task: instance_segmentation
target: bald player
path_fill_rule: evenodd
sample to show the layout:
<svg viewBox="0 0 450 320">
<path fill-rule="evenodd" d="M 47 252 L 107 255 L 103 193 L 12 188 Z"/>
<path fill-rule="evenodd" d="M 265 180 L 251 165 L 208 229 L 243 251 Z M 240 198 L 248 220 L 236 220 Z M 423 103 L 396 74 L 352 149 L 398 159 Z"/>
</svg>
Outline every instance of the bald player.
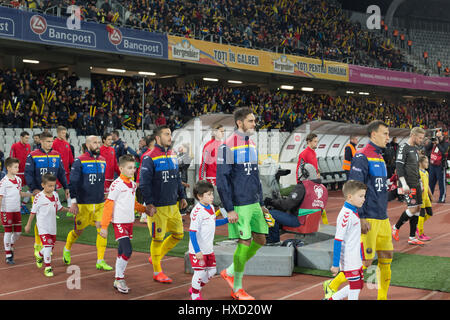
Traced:
<svg viewBox="0 0 450 320">
<path fill-rule="evenodd" d="M 70 174 L 70 181 L 69 188 L 72 201 L 70 212 L 75 215 L 75 220 L 74 229 L 69 232 L 63 252 L 63 260 L 66 265 L 71 264 L 71 248 L 73 244 L 81 235 L 87 226 L 95 226 L 97 230 L 97 238 L 96 242 L 97 252 L 97 258 L 96 269 L 109 271 L 114 269 L 104 261 L 104 256 L 107 243 L 107 239 L 100 236 L 100 231 L 104 205 L 104 188 L 106 164 L 106 159 L 100 155 L 100 150 L 101 142 L 99 137 L 95 136 L 88 136 L 86 139 L 86 152 L 74 160 Z"/>
</svg>

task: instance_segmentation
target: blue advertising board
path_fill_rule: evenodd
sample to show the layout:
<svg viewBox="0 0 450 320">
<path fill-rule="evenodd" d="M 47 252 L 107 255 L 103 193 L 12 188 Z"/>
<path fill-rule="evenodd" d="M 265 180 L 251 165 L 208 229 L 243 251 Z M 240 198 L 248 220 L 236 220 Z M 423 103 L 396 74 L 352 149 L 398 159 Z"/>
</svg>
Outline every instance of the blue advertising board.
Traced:
<svg viewBox="0 0 450 320">
<path fill-rule="evenodd" d="M 3 7 L 0 7 L 0 43 L 2 38 L 59 46 L 121 54 L 144 56 L 148 57 L 166 59 L 168 58 L 168 43 L 167 36 L 163 34 L 126 28 L 110 28 L 105 24 L 81 21 L 78 27 L 76 27 L 64 18 Z"/>
</svg>

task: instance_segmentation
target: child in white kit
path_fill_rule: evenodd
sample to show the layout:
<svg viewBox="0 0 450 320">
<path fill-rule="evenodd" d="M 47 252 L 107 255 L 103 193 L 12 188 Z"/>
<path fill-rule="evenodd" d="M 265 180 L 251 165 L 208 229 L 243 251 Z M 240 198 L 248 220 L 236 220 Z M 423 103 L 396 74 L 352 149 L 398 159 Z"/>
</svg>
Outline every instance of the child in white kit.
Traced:
<svg viewBox="0 0 450 320">
<path fill-rule="evenodd" d="M 56 215 L 57 211 L 66 212 L 70 210 L 61 205 L 58 194 L 55 191 L 57 177 L 49 173 L 47 173 L 42 176 L 42 184 L 43 190 L 35 196 L 29 219 L 25 228 L 25 230 L 28 234 L 31 228 L 31 223 L 36 215 L 36 222 L 43 247 L 40 251 L 35 253 L 36 263 L 37 267 L 41 269 L 43 262 L 45 265 L 44 275 L 51 278 L 53 275 L 53 271 L 51 265 L 51 255 L 56 239 Z"/>
<path fill-rule="evenodd" d="M 7 170 L 7 175 L 0 180 L 0 199 L 1 219 L 4 229 L 4 247 L 6 255 L 6 264 L 15 264 L 13 246 L 15 242 L 19 239 L 22 230 L 21 217 L 21 197 L 28 197 L 33 195 L 30 193 L 22 192 L 22 180 L 18 175 L 20 160 L 9 156 L 5 161 L 5 166 Z"/>
<path fill-rule="evenodd" d="M 363 276 L 363 268 L 361 252 L 362 248 L 361 237 L 361 228 L 360 219 L 357 212 L 357 208 L 361 208 L 364 203 L 367 186 L 360 181 L 350 180 L 343 185 L 343 193 L 346 201 L 337 218 L 336 231 L 334 244 L 333 263 L 330 269 L 334 277 L 341 270 L 350 284 L 333 294 L 330 300 L 341 300 L 348 297 L 348 300 L 358 300 L 360 292 L 364 285 Z"/>
<path fill-rule="evenodd" d="M 191 287 L 189 291 L 192 300 L 203 300 L 201 294 L 201 288 L 216 274 L 216 262 L 213 250 L 213 244 L 216 227 L 228 223 L 228 218 L 216 220 L 215 210 L 212 204 L 214 199 L 214 186 L 209 182 L 205 180 L 201 180 L 196 183 L 193 192 L 195 198 L 199 201 L 192 210 L 190 215 L 191 221 L 189 231 L 190 236 L 189 247 L 189 254 L 191 265 L 194 271 Z"/>
</svg>

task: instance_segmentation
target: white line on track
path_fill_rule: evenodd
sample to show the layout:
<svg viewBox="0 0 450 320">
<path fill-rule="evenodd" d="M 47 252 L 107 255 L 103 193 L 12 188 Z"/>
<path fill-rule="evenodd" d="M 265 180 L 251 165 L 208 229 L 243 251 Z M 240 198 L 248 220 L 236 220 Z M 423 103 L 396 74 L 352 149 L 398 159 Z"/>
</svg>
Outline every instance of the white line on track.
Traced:
<svg viewBox="0 0 450 320">
<path fill-rule="evenodd" d="M 322 281 L 318 283 L 309 287 L 303 289 L 299 291 L 295 292 L 283 297 L 276 299 L 279 300 L 285 300 L 293 296 L 297 295 L 314 288 L 318 286 L 322 285 L 323 281 Z"/>
<path fill-rule="evenodd" d="M 66 283 L 68 281 L 66 280 L 62 281 L 61 281 L 53 283 L 41 285 L 24 289 L 8 292 L 0 294 L 0 298 L 1 297 L 14 294 L 21 293 L 34 290 L 43 288 L 57 285 Z M 98 273 L 79 278 L 82 279 L 86 279 L 100 276 L 104 275 L 108 275 L 111 276 L 112 272 L 101 272 L 103 273 Z M 148 261 L 147 263 L 127 267 L 127 270 L 136 268 L 149 265 Z M 165 259 L 162 261 L 166 261 L 174 259 L 180 259 L 176 257 L 170 257 L 172 258 Z"/>
</svg>

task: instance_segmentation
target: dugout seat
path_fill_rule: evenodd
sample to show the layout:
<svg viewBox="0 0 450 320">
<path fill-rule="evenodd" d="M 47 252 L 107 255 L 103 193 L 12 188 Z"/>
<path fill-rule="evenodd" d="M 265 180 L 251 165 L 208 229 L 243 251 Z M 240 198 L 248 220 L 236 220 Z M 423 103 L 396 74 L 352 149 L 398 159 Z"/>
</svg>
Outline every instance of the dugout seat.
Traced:
<svg viewBox="0 0 450 320">
<path fill-rule="evenodd" d="M 317 232 L 319 228 L 319 226 L 321 219 L 321 215 L 322 213 L 323 212 L 319 211 L 305 216 L 299 216 L 298 218 L 301 225 L 298 227 L 294 227 L 296 228 L 284 226 L 283 225 L 282 229 L 287 232 L 303 234 L 307 234 Z"/>
</svg>

